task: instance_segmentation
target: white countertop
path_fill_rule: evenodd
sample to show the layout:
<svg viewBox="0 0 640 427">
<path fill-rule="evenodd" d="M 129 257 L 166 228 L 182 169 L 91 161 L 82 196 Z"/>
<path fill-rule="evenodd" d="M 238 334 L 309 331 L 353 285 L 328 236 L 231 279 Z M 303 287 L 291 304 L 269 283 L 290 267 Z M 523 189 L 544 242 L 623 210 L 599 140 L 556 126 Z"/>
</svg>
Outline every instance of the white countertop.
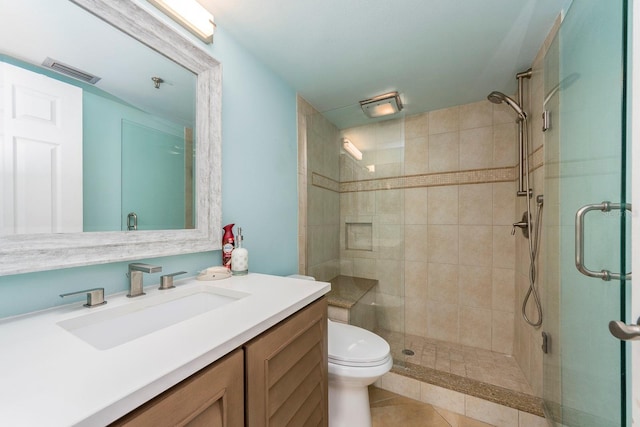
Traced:
<svg viewBox="0 0 640 427">
<path fill-rule="evenodd" d="M 126 298 L 125 293 L 105 296 L 108 304 L 90 309 L 83 307 L 81 302 L 0 321 L 0 425 L 15 426 L 95 426 L 108 424 L 253 338 L 328 292 L 331 288 L 329 283 L 256 274 L 215 281 L 198 281 L 193 278 L 176 281 L 176 289 L 159 291 L 156 286 L 144 288 L 147 295 L 132 299 Z M 57 322 L 134 303 L 141 298 L 147 298 L 189 287 L 202 285 L 236 290 L 250 295 L 224 306 L 107 350 L 98 350 L 59 326 Z"/>
</svg>

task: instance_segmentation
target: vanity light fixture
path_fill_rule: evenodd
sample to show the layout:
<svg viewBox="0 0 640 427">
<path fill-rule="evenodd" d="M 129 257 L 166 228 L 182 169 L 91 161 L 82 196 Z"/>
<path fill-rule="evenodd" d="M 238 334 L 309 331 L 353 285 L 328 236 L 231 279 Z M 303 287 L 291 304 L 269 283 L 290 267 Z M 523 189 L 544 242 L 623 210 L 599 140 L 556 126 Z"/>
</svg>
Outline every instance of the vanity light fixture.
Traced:
<svg viewBox="0 0 640 427">
<path fill-rule="evenodd" d="M 362 153 L 352 142 L 345 138 L 343 138 L 343 146 L 344 150 L 348 152 L 354 159 L 358 160 L 362 160 L 363 155 L 362 154 Z"/>
<path fill-rule="evenodd" d="M 147 0 L 152 4 L 205 43 L 210 44 L 213 42 L 213 37 L 215 26 L 213 15 L 195 0 Z"/>
<path fill-rule="evenodd" d="M 404 108 L 398 92 L 389 92 L 391 93 L 382 94 L 366 100 L 360 101 L 360 105 L 363 111 L 368 117 L 375 118 L 393 114 L 400 112 Z"/>
</svg>

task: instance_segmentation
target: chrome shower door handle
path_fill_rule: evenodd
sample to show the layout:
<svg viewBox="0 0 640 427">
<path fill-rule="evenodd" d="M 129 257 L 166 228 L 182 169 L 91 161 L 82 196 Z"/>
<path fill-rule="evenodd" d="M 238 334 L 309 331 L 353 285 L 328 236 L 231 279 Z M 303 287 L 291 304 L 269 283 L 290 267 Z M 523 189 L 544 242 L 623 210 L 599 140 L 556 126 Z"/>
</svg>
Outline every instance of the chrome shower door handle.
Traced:
<svg viewBox="0 0 640 427">
<path fill-rule="evenodd" d="M 602 203 L 585 205 L 577 211 L 575 219 L 575 264 L 578 270 L 583 274 L 590 277 L 600 278 L 605 281 L 610 281 L 611 279 L 620 280 L 631 280 L 631 273 L 624 274 L 618 273 L 613 273 L 608 270 L 604 269 L 600 271 L 594 271 L 587 268 L 584 264 L 584 218 L 588 212 L 595 210 L 603 212 L 609 212 L 612 210 L 626 210 L 631 211 L 633 206 L 629 203 L 625 204 L 613 203 L 604 200 Z"/>
<path fill-rule="evenodd" d="M 609 321 L 609 327 L 610 333 L 615 337 L 621 340 L 640 340 L 640 319 L 638 319 L 638 324 L 634 325 L 628 325 L 620 321 Z"/>
<path fill-rule="evenodd" d="M 134 212 L 132 212 L 127 215 L 127 229 L 130 230 L 137 230 L 137 214 Z"/>
</svg>

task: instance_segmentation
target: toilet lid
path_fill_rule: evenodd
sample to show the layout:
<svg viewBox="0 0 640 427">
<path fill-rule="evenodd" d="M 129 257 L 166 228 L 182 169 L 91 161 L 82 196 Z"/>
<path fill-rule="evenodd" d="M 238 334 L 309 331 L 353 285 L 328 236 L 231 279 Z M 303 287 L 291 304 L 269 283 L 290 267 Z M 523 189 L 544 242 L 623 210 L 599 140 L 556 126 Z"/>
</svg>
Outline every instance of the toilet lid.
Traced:
<svg viewBox="0 0 640 427">
<path fill-rule="evenodd" d="M 389 344 L 381 337 L 365 329 L 350 325 L 329 321 L 328 324 L 328 356 L 329 362 L 342 365 L 361 365 L 372 366 L 383 364 L 389 358 L 390 350 Z"/>
</svg>

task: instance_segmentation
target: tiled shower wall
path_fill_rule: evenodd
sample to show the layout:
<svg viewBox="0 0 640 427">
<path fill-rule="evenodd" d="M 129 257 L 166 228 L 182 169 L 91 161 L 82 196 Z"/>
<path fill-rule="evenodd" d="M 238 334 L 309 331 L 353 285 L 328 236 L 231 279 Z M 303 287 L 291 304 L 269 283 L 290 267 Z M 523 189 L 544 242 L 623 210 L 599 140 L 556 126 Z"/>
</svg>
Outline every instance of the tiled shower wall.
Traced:
<svg viewBox="0 0 640 427">
<path fill-rule="evenodd" d="M 339 159 L 340 151 L 338 129 L 320 114 L 302 98 L 298 96 L 298 120 L 299 168 L 299 246 L 300 250 L 299 271 L 324 281 L 331 279 L 339 274 L 339 219 L 340 219 L 338 186 L 339 176 Z M 327 181 L 335 184 L 322 187 L 311 185 L 312 173 L 322 177 Z"/>
<path fill-rule="evenodd" d="M 341 273 L 379 279 L 378 300 L 378 327 L 511 354 L 514 342 L 515 239 L 510 233 L 515 217 L 515 190 L 513 166 L 517 163 L 515 115 L 504 106 L 482 101 L 389 121 L 345 130 L 341 133 L 363 149 L 364 157 L 357 167 L 348 156 L 341 156 Z M 350 250 L 347 246 L 348 224 L 372 224 L 372 251 Z M 368 172 L 368 164 L 375 164 L 375 172 Z"/>
</svg>

